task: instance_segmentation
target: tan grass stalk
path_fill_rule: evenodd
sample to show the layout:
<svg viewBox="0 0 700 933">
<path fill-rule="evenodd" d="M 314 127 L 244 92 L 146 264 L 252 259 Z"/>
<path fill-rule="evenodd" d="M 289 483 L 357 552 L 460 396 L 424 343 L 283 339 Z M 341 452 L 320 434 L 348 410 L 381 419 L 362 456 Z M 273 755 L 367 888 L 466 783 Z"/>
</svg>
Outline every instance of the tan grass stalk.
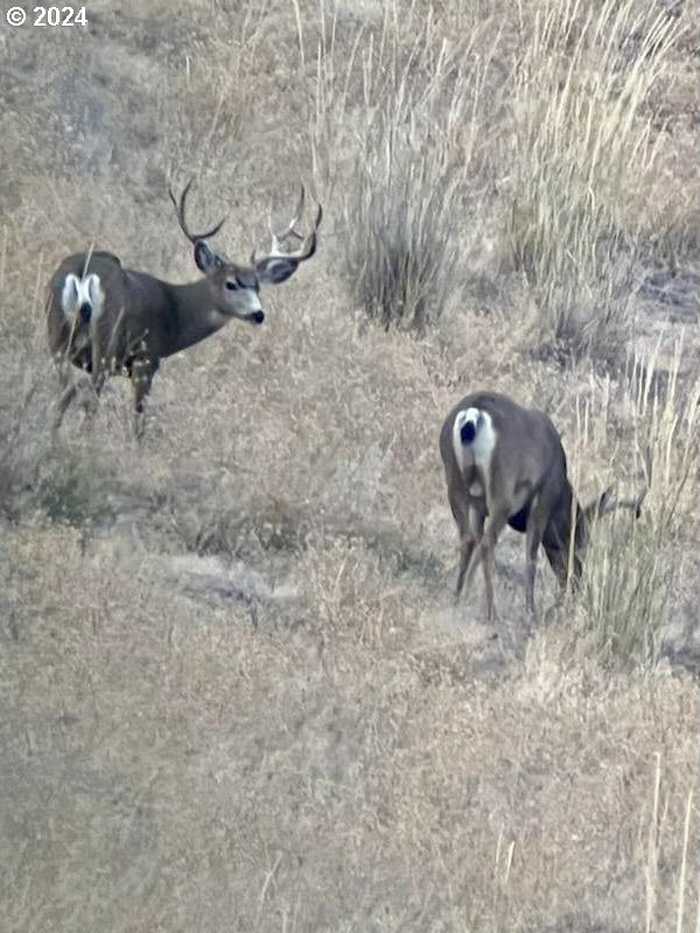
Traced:
<svg viewBox="0 0 700 933">
<path fill-rule="evenodd" d="M 508 229 L 515 265 L 523 270 L 539 311 L 537 330 L 541 340 L 563 343 L 577 353 L 589 350 L 606 356 L 615 351 L 615 339 L 628 329 L 632 318 L 629 300 L 634 284 L 634 261 L 640 237 L 651 222 L 653 207 L 649 193 L 653 189 L 661 135 L 652 131 L 652 119 L 645 108 L 651 90 L 669 67 L 670 55 L 682 27 L 653 4 L 608 0 L 598 7 L 571 0 L 563 4 L 550 0 L 538 8 L 515 80 L 513 107 L 516 128 L 514 160 L 516 175 L 515 191 Z M 631 38 L 640 36 L 638 47 Z"/>
<path fill-rule="evenodd" d="M 691 788 L 688 794 L 684 824 L 681 867 L 678 882 L 678 905 L 676 923 L 676 933 L 682 933 L 683 929 L 684 912 L 685 904 L 685 889 L 687 870 L 687 862 L 690 824 L 693 800 L 693 790 Z"/>
</svg>

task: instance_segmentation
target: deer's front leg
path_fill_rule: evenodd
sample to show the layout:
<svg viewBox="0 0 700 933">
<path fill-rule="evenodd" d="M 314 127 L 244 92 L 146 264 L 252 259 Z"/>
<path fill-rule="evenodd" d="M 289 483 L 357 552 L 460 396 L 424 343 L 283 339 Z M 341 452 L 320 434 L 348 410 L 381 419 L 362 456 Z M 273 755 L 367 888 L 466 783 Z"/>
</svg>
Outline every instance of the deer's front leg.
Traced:
<svg viewBox="0 0 700 933">
<path fill-rule="evenodd" d="M 538 551 L 542 541 L 550 511 L 549 502 L 539 494 L 532 503 L 529 514 L 526 529 L 526 610 L 531 616 L 535 616 L 534 589 Z"/>
</svg>

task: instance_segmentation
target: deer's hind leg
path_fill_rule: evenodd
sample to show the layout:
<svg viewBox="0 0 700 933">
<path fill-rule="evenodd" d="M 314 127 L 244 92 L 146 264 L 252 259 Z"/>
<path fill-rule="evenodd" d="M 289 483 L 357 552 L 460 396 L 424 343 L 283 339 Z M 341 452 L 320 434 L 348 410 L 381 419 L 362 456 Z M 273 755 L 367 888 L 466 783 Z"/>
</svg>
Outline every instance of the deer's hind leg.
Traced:
<svg viewBox="0 0 700 933">
<path fill-rule="evenodd" d="M 455 600 L 458 601 L 464 584 L 465 575 L 477 543 L 476 539 L 467 535 L 462 535 L 460 543 L 460 563 L 455 595 Z"/>
<path fill-rule="evenodd" d="M 467 579 L 467 585 L 469 585 L 478 566 L 481 562 L 483 573 L 486 593 L 487 613 L 487 620 L 491 622 L 496 620 L 493 581 L 495 569 L 495 550 L 499 535 L 507 523 L 508 517 L 507 510 L 500 509 L 493 514 L 489 513 L 483 525 L 483 533 L 479 541 L 478 547 L 471 562 Z"/>
<path fill-rule="evenodd" d="M 159 365 L 157 361 L 145 355 L 140 355 L 133 358 L 128 365 L 128 370 L 134 393 L 134 423 L 136 438 L 142 438 L 145 426 L 145 403 L 151 389 L 153 378 L 158 369 Z"/>
<path fill-rule="evenodd" d="M 84 370 L 79 369 L 75 366 L 62 354 L 58 354 L 56 358 L 56 364 L 59 383 L 60 395 L 57 401 L 51 427 L 52 433 L 56 435 L 61 426 L 66 413 L 78 394 L 84 389 L 84 384 L 88 377 Z"/>
<path fill-rule="evenodd" d="M 52 422 L 52 433 L 56 434 L 60 428 L 66 413 L 77 393 L 78 389 L 77 381 L 68 382 L 68 384 L 62 380 L 61 387 L 61 394 L 56 405 L 56 408 Z"/>
<path fill-rule="evenodd" d="M 454 601 L 458 601 L 463 588 L 466 574 L 471 562 L 476 548 L 481 538 L 483 532 L 484 516 L 472 506 L 463 501 L 463 496 L 451 493 L 449 497 L 451 507 L 458 529 L 460 540 L 460 563 Z"/>
</svg>

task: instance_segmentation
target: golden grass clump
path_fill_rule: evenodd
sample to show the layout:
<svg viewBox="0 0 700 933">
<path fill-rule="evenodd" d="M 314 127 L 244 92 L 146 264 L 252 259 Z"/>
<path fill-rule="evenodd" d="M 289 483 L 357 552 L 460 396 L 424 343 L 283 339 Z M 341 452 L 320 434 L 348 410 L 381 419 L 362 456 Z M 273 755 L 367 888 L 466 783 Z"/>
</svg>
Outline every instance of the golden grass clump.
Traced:
<svg viewBox="0 0 700 933">
<path fill-rule="evenodd" d="M 660 658 L 671 615 L 677 609 L 688 571 L 689 517 L 696 513 L 694 483 L 700 472 L 700 452 L 697 439 L 697 411 L 700 400 L 700 382 L 680 388 L 678 381 L 683 349 L 678 342 L 665 381 L 658 380 L 658 347 L 647 356 L 631 360 L 622 403 L 630 420 L 631 449 L 625 457 L 629 483 L 648 490 L 637 522 L 624 510 L 596 523 L 586 558 L 582 590 L 576 608 L 602 656 L 652 668 Z M 597 404 L 591 397 L 579 408 L 574 448 L 579 456 L 591 445 L 593 420 L 605 420 L 611 413 L 605 399 L 609 384 L 602 389 Z M 615 448 L 613 427 L 597 424 L 596 429 L 613 447 L 612 456 L 619 469 L 623 468 L 622 456 Z"/>
</svg>

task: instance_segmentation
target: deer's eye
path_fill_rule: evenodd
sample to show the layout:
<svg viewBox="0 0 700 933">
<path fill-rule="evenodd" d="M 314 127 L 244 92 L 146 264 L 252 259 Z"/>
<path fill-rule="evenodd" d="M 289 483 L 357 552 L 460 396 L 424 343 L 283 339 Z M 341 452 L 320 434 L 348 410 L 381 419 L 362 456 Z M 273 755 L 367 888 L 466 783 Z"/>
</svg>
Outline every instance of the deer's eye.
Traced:
<svg viewBox="0 0 700 933">
<path fill-rule="evenodd" d="M 238 290 L 239 286 L 238 282 L 234 279 L 227 279 L 225 285 L 226 289 L 231 290 Z"/>
</svg>

